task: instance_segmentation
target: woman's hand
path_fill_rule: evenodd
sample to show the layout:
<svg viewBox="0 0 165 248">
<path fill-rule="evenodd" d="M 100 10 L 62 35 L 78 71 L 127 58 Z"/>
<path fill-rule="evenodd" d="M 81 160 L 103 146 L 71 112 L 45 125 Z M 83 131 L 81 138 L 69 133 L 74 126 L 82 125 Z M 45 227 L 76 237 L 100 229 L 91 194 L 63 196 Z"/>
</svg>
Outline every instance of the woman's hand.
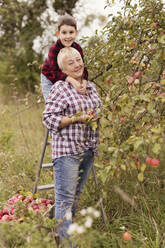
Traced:
<svg viewBox="0 0 165 248">
<path fill-rule="evenodd" d="M 90 117 L 90 115 L 85 113 L 82 113 L 78 118 L 77 116 L 77 120 L 78 122 L 87 123 Z"/>
</svg>

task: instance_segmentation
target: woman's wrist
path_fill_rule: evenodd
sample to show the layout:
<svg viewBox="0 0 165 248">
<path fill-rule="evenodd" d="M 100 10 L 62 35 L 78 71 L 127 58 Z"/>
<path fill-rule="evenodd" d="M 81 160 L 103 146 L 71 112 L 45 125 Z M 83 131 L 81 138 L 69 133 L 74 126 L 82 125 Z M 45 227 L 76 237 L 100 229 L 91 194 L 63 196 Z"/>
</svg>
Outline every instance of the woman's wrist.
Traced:
<svg viewBox="0 0 165 248">
<path fill-rule="evenodd" d="M 78 117 L 74 115 L 71 117 L 71 122 L 72 124 L 78 121 Z"/>
</svg>

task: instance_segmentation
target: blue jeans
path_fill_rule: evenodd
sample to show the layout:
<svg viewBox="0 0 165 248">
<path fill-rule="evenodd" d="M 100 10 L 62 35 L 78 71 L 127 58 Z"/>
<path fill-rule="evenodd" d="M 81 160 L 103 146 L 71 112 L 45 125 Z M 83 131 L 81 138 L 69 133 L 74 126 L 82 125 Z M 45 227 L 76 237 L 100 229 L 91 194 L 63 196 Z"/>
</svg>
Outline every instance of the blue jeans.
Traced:
<svg viewBox="0 0 165 248">
<path fill-rule="evenodd" d="M 49 94 L 51 88 L 53 84 L 45 75 L 41 73 L 41 83 L 43 96 L 45 101 L 46 101 L 47 98 Z"/>
<path fill-rule="evenodd" d="M 94 159 L 94 153 L 90 148 L 89 150 L 80 155 L 65 156 L 58 158 L 53 161 L 54 165 L 55 181 L 55 217 L 57 220 L 61 220 L 61 225 L 60 223 L 57 229 L 60 241 L 64 240 L 65 238 L 69 238 L 69 235 L 67 234 L 67 230 L 69 226 L 72 222 L 72 218 L 68 220 L 65 216 L 68 211 L 72 213 L 72 217 L 74 217 L 76 212 L 77 204 L 80 193 L 82 193 L 85 183 L 89 175 Z"/>
</svg>

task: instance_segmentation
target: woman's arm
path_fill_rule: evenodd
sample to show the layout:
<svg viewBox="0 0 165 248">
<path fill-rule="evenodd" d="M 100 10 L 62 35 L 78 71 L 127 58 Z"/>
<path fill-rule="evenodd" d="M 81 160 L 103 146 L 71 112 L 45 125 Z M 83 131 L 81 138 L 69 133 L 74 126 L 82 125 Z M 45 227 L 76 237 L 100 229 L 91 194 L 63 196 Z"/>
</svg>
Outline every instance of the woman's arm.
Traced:
<svg viewBox="0 0 165 248">
<path fill-rule="evenodd" d="M 83 114 L 79 116 L 71 116 L 73 117 L 64 116 L 62 117 L 59 128 L 62 128 L 74 123 L 78 122 L 85 123 L 88 118 L 90 118 L 90 115 L 86 114 Z"/>
</svg>

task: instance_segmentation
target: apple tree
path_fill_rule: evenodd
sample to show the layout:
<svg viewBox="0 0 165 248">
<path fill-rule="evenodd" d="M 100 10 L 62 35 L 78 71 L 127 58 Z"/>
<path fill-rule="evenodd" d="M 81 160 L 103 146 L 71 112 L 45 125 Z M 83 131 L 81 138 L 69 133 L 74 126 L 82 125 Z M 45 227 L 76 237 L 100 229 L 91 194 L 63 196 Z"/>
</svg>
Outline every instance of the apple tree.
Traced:
<svg viewBox="0 0 165 248">
<path fill-rule="evenodd" d="M 165 24 L 165 15 L 162 0 L 136 1 L 128 1 L 121 1 L 123 5 L 122 9 L 117 16 L 113 16 L 102 31 L 101 35 L 97 35 L 89 40 L 88 45 L 85 50 L 86 58 L 86 62 L 89 69 L 91 78 L 96 78 L 96 74 L 100 75 L 95 81 L 102 96 L 103 104 L 103 111 L 101 121 L 101 129 L 99 150 L 100 156 L 97 166 L 102 168 L 100 172 L 101 177 L 104 182 L 114 176 L 120 175 L 121 171 L 136 171 L 139 181 L 143 181 L 146 169 L 151 166 L 162 168 L 165 158 L 164 154 L 165 144 L 165 58 L 164 54 L 165 38 L 164 26 Z M 146 163 L 147 158 L 154 159 L 151 163 Z"/>
</svg>

